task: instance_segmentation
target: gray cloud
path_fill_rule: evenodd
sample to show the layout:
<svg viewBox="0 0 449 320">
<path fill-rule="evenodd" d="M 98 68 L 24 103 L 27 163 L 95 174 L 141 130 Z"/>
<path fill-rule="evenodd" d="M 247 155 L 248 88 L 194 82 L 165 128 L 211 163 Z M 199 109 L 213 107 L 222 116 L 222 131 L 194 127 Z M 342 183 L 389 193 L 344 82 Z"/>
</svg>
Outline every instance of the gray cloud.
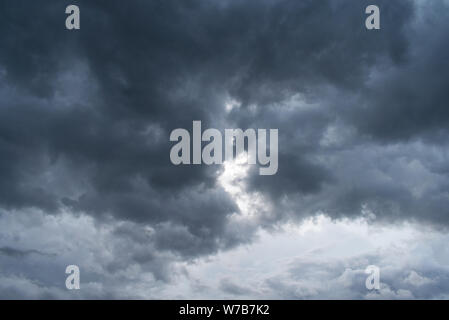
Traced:
<svg viewBox="0 0 449 320">
<path fill-rule="evenodd" d="M 39 212 L 54 218 L 66 214 L 92 217 L 99 228 L 110 228 L 118 245 L 91 275 L 100 277 L 100 269 L 118 275 L 136 265 L 159 281 L 171 282 L 171 271 L 178 261 L 191 261 L 252 241 L 259 227 L 271 228 L 287 221 L 300 221 L 321 211 L 335 219 L 370 215 L 372 222 L 387 223 L 414 221 L 443 228 L 448 225 L 447 172 L 447 53 L 447 2 L 377 1 L 382 13 L 382 29 L 371 33 L 364 29 L 364 9 L 370 1 L 228 1 L 195 1 L 166 1 L 110 1 L 107 5 L 93 1 L 78 1 L 82 14 L 82 29 L 73 33 L 64 29 L 64 4 L 58 1 L 35 4 L 23 1 L 0 5 L 0 176 L 0 208 L 7 212 Z M 233 218 L 241 213 L 237 202 L 217 181 L 224 168 L 216 166 L 173 166 L 169 160 L 169 133 L 174 127 L 190 128 L 193 120 L 201 120 L 204 127 L 229 128 L 279 128 L 279 172 L 271 177 L 259 176 L 251 169 L 245 182 L 245 192 L 262 196 L 270 213 L 257 213 L 250 222 L 237 226 Z M 45 249 L 36 247 L 35 252 L 13 249 L 27 247 L 9 240 L 9 245 L 0 242 L 3 262 L 14 275 L 12 257 L 31 257 Z M 228 112 L 224 106 L 229 98 L 238 101 L 240 106 Z M 95 294 L 115 297 L 114 288 L 103 288 Z M 223 285 L 225 291 L 244 294 L 237 286 Z M 36 284 L 12 275 L 32 291 Z M 47 297 L 57 297 L 62 293 L 49 289 Z M 43 282 L 53 283 L 49 274 Z M 123 281 L 134 281 L 128 274 Z M 16 290 L 16 296 L 27 295 Z"/>
<path fill-rule="evenodd" d="M 1 247 L 0 250 L 0 254 L 18 258 L 27 256 L 31 254 L 35 254 L 47 256 L 52 256 L 52 254 L 45 253 L 38 250 L 31 249 L 23 250 L 15 248 L 9 247 Z"/>
</svg>

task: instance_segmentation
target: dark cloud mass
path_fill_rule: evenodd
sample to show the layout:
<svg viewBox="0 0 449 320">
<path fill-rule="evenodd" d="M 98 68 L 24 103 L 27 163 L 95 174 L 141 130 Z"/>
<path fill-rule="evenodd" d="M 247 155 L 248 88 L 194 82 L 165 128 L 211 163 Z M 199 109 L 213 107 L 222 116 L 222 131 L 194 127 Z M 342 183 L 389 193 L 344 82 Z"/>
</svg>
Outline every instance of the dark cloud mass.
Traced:
<svg viewBox="0 0 449 320">
<path fill-rule="evenodd" d="M 449 224 L 448 171 L 449 77 L 449 9 L 446 1 L 374 0 L 381 10 L 381 30 L 367 31 L 364 26 L 366 6 L 374 1 L 330 0 L 194 1 L 74 1 L 81 8 L 81 30 L 69 31 L 64 28 L 66 2 L 57 1 L 0 1 L 0 209 L 5 212 L 29 212 L 30 219 L 42 219 L 36 212 L 55 219 L 69 212 L 73 216 L 86 215 L 99 227 L 113 230 L 115 245 L 91 273 L 99 275 L 101 267 L 118 279 L 135 264 L 158 280 L 169 281 L 173 261 L 189 261 L 251 241 L 259 226 L 270 228 L 287 221 L 300 221 L 321 212 L 335 218 L 370 216 L 373 222 L 386 223 L 410 221 L 445 229 Z M 268 211 L 240 224 L 233 219 L 242 213 L 236 200 L 220 182 L 222 166 L 173 166 L 169 158 L 171 129 L 180 128 L 191 129 L 193 120 L 201 120 L 204 127 L 225 128 L 279 128 L 279 170 L 275 176 L 261 176 L 252 167 L 244 181 L 246 193 L 263 197 Z M 10 267 L 12 259 L 41 259 L 45 248 L 19 250 L 0 235 L 0 261 Z M 224 281 L 220 285 L 225 292 L 242 296 L 252 291 L 242 286 Z M 120 296 L 111 288 L 104 288 L 91 296 L 110 297 Z M 35 296 L 11 290 L 5 297 Z M 43 290 L 43 297 L 60 297 L 61 293 Z M 238 105 L 230 110 L 225 107 L 232 100 Z M 32 293 L 38 289 L 27 283 Z"/>
</svg>

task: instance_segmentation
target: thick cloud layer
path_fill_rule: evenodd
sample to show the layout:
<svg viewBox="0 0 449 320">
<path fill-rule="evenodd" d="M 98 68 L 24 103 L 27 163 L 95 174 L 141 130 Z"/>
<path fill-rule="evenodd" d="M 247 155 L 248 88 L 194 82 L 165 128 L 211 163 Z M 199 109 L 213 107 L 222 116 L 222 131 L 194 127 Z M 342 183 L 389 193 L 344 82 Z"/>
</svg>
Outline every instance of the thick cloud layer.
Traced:
<svg viewBox="0 0 449 320">
<path fill-rule="evenodd" d="M 444 1 L 375 1 L 381 10 L 381 30 L 367 31 L 364 26 L 365 7 L 373 1 L 326 0 L 320 1 L 273 0 L 253 1 L 107 1 L 76 1 L 81 10 L 81 30 L 69 31 L 64 28 L 66 3 L 48 0 L 37 3 L 19 0 L 0 2 L 0 207 L 5 215 L 18 214 L 17 223 L 26 228 L 33 225 L 36 216 L 81 216 L 92 220 L 98 229 L 107 228 L 117 245 L 108 259 L 91 262 L 113 274 L 130 272 L 131 266 L 138 266 L 159 280 L 168 281 L 170 267 L 181 261 L 192 261 L 251 241 L 259 228 L 272 229 L 287 222 L 297 222 L 318 214 L 326 214 L 333 219 L 367 217 L 374 223 L 397 223 L 408 221 L 445 229 L 449 224 L 448 171 L 448 122 L 449 46 L 446 40 L 449 29 L 448 4 Z M 171 130 L 181 127 L 190 130 L 193 120 L 201 120 L 204 128 L 279 128 L 279 170 L 275 176 L 259 176 L 254 166 L 241 177 L 237 194 L 222 184 L 224 168 L 220 166 L 173 166 L 169 158 Z M 12 235 L 0 239 L 0 255 L 5 266 L 13 259 L 50 259 L 61 254 L 30 245 L 25 247 Z M 224 290 L 245 293 L 235 285 L 223 284 Z M 60 235 L 63 241 L 75 241 L 76 235 Z M 115 296 L 110 288 L 97 295 Z M 251 215 L 242 203 L 251 204 Z M 64 293 L 49 293 L 49 297 L 58 297 Z M 22 296 L 19 291 L 8 296 Z"/>
</svg>

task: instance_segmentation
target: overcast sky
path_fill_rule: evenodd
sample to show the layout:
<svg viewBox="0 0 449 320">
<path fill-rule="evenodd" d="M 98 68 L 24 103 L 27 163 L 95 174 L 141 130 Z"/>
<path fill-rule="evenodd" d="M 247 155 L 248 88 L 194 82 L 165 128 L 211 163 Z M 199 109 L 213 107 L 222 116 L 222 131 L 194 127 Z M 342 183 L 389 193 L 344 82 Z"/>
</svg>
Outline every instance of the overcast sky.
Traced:
<svg viewBox="0 0 449 320">
<path fill-rule="evenodd" d="M 440 0 L 282 0 L 100 1 L 0 0 L 0 298 L 149 298 L 364 299 L 387 298 L 449 298 L 449 67 L 449 1 Z M 257 166 L 249 166 L 238 160 L 219 165 L 174 166 L 170 160 L 170 132 L 177 127 L 191 130 L 194 119 L 202 121 L 203 128 L 279 128 L 279 167 L 276 175 L 260 176 Z M 81 30 L 65 29 L 65 6 L 77 3 L 81 12 Z M 370 291 L 365 288 L 365 267 L 377 264 L 381 273 L 381 290 Z M 81 290 L 66 290 L 65 266 L 77 264 L 81 271 Z M 365 29 L 365 8 L 371 4 L 379 5 L 381 30 Z"/>
</svg>

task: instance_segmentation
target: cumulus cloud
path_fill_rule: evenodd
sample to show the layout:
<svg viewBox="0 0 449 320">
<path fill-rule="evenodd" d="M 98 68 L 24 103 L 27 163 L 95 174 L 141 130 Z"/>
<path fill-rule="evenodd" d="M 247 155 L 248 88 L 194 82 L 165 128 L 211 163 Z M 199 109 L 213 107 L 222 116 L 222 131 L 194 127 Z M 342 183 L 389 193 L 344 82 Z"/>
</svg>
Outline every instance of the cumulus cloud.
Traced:
<svg viewBox="0 0 449 320">
<path fill-rule="evenodd" d="M 437 232 L 430 234 L 422 230 L 419 225 L 410 225 L 374 227 L 364 218 L 353 220 L 346 219 L 335 222 L 324 216 L 306 220 L 300 227 L 289 225 L 275 232 L 261 232 L 258 239 L 248 246 L 222 253 L 209 260 L 202 260 L 195 264 L 187 266 L 190 281 L 201 281 L 202 287 L 201 291 L 194 285 L 183 291 L 185 297 L 200 297 L 206 294 L 214 298 L 237 299 L 241 297 L 256 299 L 441 299 L 447 299 L 448 281 L 447 250 L 440 251 L 447 239 L 447 234 Z M 380 290 L 368 290 L 364 284 L 368 276 L 365 271 L 369 265 L 376 265 L 380 271 Z"/>
</svg>

